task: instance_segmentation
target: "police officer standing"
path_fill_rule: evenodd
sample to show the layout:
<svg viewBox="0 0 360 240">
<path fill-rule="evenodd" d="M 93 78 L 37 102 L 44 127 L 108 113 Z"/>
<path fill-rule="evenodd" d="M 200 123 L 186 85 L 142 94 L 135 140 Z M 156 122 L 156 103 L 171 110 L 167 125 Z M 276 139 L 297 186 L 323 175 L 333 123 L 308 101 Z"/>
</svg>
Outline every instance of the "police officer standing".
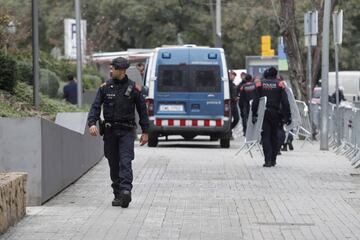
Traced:
<svg viewBox="0 0 360 240">
<path fill-rule="evenodd" d="M 256 88 L 255 84 L 252 79 L 252 76 L 248 74 L 247 76 L 246 74 L 245 80 L 246 82 L 240 87 L 240 91 L 239 96 L 240 94 L 239 105 L 243 122 L 243 129 L 244 137 L 246 133 L 247 121 L 250 109 L 250 101 L 254 99 L 256 96 Z"/>
<path fill-rule="evenodd" d="M 240 101 L 237 103 L 239 104 L 240 114 L 242 122 L 243 130 L 243 135 L 245 136 L 246 132 L 246 128 L 247 122 L 246 124 L 247 116 L 245 116 L 243 111 L 242 110 L 242 106 L 240 106 Z M 238 97 L 240 98 L 241 87 L 246 83 L 246 79 L 245 79 L 247 75 L 245 72 L 241 72 L 240 77 L 241 77 L 241 81 L 238 85 Z"/>
<path fill-rule="evenodd" d="M 132 181 L 133 181 L 132 161 L 134 158 L 134 150 L 135 130 L 136 126 L 135 119 L 135 107 L 139 115 L 139 123 L 142 130 L 142 134 L 140 140 L 140 145 L 145 145 L 148 141 L 148 130 L 149 124 L 144 96 L 135 88 L 135 83 L 127 77 L 126 70 L 130 64 L 125 58 L 119 57 L 112 60 L 112 78 L 100 87 L 98 91 L 94 102 L 89 113 L 88 120 L 89 131 L 92 136 L 97 136 L 98 130 L 95 123 L 100 119 L 101 105 L 103 108 L 104 122 L 100 124 L 100 134 L 103 125 L 104 152 L 109 163 L 113 192 L 115 196 L 111 206 L 120 206 L 124 208 L 128 207 L 131 200 Z"/>
<path fill-rule="evenodd" d="M 231 124 L 231 129 L 232 129 L 236 126 L 239 121 L 239 114 L 237 105 L 238 95 L 238 87 L 235 85 L 234 80 L 236 76 L 236 74 L 235 72 L 231 70 L 229 73 L 230 94 L 231 104 L 231 113 L 233 120 Z"/>
<path fill-rule="evenodd" d="M 280 110 L 280 106 L 284 115 L 286 124 L 289 125 L 291 124 L 291 115 L 289 102 L 285 91 L 285 87 L 284 82 L 279 82 L 277 79 L 277 71 L 274 67 L 270 67 L 264 74 L 264 80 L 256 83 L 257 95 L 252 106 L 253 115 L 252 118 L 252 122 L 255 124 L 257 120 L 257 111 L 260 97 L 267 97 L 266 107 L 264 119 L 262 127 L 262 137 L 263 149 L 265 157 L 265 163 L 262 167 L 270 167 L 276 165 L 276 159 L 278 152 L 278 140 L 277 133 L 279 124 L 282 120 Z"/>
</svg>

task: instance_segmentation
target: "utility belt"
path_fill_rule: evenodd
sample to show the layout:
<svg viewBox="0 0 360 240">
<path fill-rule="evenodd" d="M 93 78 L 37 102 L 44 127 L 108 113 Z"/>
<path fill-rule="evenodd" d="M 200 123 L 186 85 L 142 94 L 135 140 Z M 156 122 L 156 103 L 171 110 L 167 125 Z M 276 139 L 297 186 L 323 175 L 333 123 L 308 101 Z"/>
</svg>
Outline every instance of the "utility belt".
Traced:
<svg viewBox="0 0 360 240">
<path fill-rule="evenodd" d="M 100 120 L 99 123 L 99 133 L 102 137 L 104 135 L 105 131 L 105 129 L 109 129 L 111 128 L 115 129 L 128 130 L 134 129 L 136 126 L 136 125 L 135 121 L 110 121 Z"/>
<path fill-rule="evenodd" d="M 136 125 L 135 121 L 129 120 L 131 121 L 104 121 L 104 127 L 107 128 L 117 128 L 127 130 L 133 129 Z"/>
</svg>

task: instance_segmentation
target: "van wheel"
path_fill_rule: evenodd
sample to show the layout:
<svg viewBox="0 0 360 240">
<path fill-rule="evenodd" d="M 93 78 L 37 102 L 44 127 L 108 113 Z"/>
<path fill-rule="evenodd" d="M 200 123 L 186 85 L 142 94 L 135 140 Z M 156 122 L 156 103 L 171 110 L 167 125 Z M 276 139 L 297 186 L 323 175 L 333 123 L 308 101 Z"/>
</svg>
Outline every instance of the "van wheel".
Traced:
<svg viewBox="0 0 360 240">
<path fill-rule="evenodd" d="M 149 133 L 148 146 L 149 147 L 156 147 L 158 143 L 158 134 L 154 133 Z"/>
<path fill-rule="evenodd" d="M 226 138 L 224 139 L 220 139 L 220 144 L 221 148 L 229 148 L 230 146 L 230 139 Z"/>
</svg>

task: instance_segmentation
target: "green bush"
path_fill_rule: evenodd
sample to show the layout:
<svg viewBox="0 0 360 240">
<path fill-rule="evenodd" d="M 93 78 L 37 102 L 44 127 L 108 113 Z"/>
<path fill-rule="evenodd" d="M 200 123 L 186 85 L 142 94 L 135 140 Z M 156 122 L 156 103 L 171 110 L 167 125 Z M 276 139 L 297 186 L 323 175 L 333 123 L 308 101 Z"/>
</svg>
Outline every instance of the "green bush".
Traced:
<svg viewBox="0 0 360 240">
<path fill-rule="evenodd" d="M 27 63 L 23 61 L 18 61 L 17 64 L 17 79 L 22 82 L 26 83 L 30 85 L 33 85 L 33 72 L 32 65 Z"/>
<path fill-rule="evenodd" d="M 0 53 L 0 88 L 9 92 L 13 92 L 14 89 L 16 85 L 16 62 L 11 58 Z"/>
<path fill-rule="evenodd" d="M 58 76 L 53 72 L 47 69 L 41 69 L 40 72 L 40 91 L 44 94 L 48 95 L 48 96 L 53 98 L 57 97 L 57 95 L 59 87 L 59 82 L 60 80 Z"/>
<path fill-rule="evenodd" d="M 83 82 L 83 88 L 89 90 L 94 89 L 98 89 L 100 86 L 102 82 L 101 78 L 98 76 L 94 75 L 84 74 L 82 78 Z"/>
<path fill-rule="evenodd" d="M 40 52 L 40 67 L 46 69 L 47 69 L 55 73 L 62 81 L 66 81 L 66 77 L 70 74 L 75 75 L 76 71 L 76 66 L 75 62 L 72 62 L 68 60 L 58 60 L 54 58 L 48 53 L 44 52 Z"/>
</svg>

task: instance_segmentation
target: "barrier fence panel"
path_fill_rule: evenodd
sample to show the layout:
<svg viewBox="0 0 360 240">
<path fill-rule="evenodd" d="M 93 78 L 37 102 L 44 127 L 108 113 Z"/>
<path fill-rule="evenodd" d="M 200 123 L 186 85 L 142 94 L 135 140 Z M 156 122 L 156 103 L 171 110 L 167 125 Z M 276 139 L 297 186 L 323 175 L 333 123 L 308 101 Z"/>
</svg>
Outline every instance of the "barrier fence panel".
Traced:
<svg viewBox="0 0 360 240">
<path fill-rule="evenodd" d="M 310 120 L 309 108 L 307 106 L 305 102 L 296 100 L 296 103 L 298 107 L 301 118 L 301 124 L 298 129 L 297 132 L 297 133 L 299 136 L 303 136 L 305 139 L 306 140 L 311 142 L 312 130 L 312 126 Z"/>
<path fill-rule="evenodd" d="M 329 123 L 328 136 L 330 140 L 330 146 L 334 149 L 336 154 L 341 154 L 347 157 L 356 168 L 360 167 L 360 152 L 359 148 L 360 138 L 360 109 L 354 107 L 342 105 L 337 110 L 335 104 L 330 104 L 329 107 L 330 110 L 329 115 Z M 312 116 L 316 115 L 316 107 L 312 107 Z M 340 143 L 337 142 L 337 136 L 340 136 Z"/>
<path fill-rule="evenodd" d="M 291 115 L 292 121 L 290 125 L 286 125 L 285 127 L 286 135 L 287 136 L 290 130 L 295 129 L 301 126 L 302 119 L 301 118 L 300 112 L 296 102 L 295 98 L 291 89 L 287 87 L 285 88 L 287 94 L 289 103 L 290 105 Z"/>
<path fill-rule="evenodd" d="M 250 107 L 250 109 L 249 116 L 247 121 L 247 125 L 245 137 L 245 141 L 241 148 L 240 149 L 236 154 L 237 155 L 244 149 L 246 149 L 246 153 L 250 152 L 249 153 L 252 158 L 252 154 L 251 149 L 255 146 L 257 146 L 261 153 L 262 153 L 260 145 L 261 137 L 262 126 L 265 113 L 266 105 L 266 97 L 262 97 L 259 102 L 258 113 L 258 119 L 256 123 L 254 125 L 252 122 L 252 111 Z"/>
</svg>

